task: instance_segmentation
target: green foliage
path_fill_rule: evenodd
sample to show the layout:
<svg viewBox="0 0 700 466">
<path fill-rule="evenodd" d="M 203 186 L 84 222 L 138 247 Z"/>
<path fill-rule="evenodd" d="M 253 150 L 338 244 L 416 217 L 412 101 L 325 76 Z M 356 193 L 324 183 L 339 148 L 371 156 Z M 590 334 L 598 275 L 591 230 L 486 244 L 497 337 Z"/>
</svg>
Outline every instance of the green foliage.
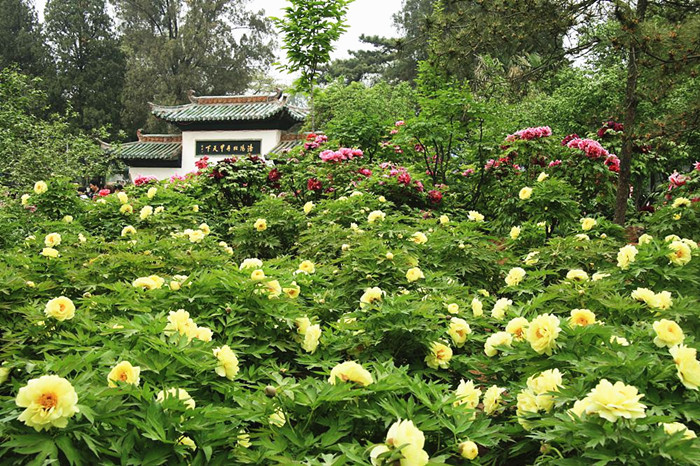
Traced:
<svg viewBox="0 0 700 466">
<path fill-rule="evenodd" d="M 361 147 L 371 162 L 380 149 L 380 144 L 387 136 L 388 128 L 393 127 L 396 121 L 402 120 L 415 113 L 415 97 L 410 87 L 405 83 L 394 86 L 381 82 L 369 87 L 357 82 L 345 85 L 339 81 L 335 81 L 319 93 L 315 100 L 316 120 L 331 140 L 336 140 L 344 147 Z"/>
<path fill-rule="evenodd" d="M 42 113 L 46 104 L 46 94 L 40 90 L 38 81 L 21 74 L 11 68 L 0 70 L 0 172 L 2 176 L 0 183 L 15 189 L 28 187 L 40 178 L 48 179 L 52 176 L 63 176 L 82 181 L 103 175 L 116 164 L 110 156 L 105 154 L 95 140 L 73 130 L 67 117 L 53 115 L 46 120 L 37 115 Z"/>
<path fill-rule="evenodd" d="M 355 195 L 333 199 L 320 198 L 304 213 L 297 198 L 263 195 L 252 205 L 228 213 L 205 195 L 213 166 L 184 181 L 152 183 L 126 190 L 127 198 L 108 195 L 95 202 L 71 197 L 68 182 L 49 178 L 47 192 L 26 199 L 37 207 L 35 213 L 11 200 L 0 209 L 0 319 L 3 341 L 0 360 L 10 376 L 0 386 L 0 451 L 7 464 L 50 461 L 78 464 L 171 464 L 370 463 L 370 449 L 385 442 L 389 427 L 399 419 L 410 419 L 425 435 L 424 449 L 435 463 L 462 464 L 457 445 L 469 439 L 477 444 L 481 463 L 587 464 L 598 461 L 656 464 L 660 457 L 670 464 L 693 464 L 700 459 L 697 441 L 664 433 L 661 422 L 680 422 L 698 431 L 698 392 L 682 385 L 668 348 L 656 346 L 653 322 L 665 318 L 679 323 L 689 347 L 697 347 L 700 263 L 696 249 L 683 267 L 669 263 L 669 243 L 660 236 L 638 245 L 636 258 L 624 270 L 617 265 L 617 250 L 625 244 L 622 229 L 595 215 L 597 221 L 582 239 L 573 187 L 553 175 L 543 181 L 504 180 L 498 190 L 509 213 L 485 212 L 485 222 L 471 221 L 461 209 L 437 219 L 405 204 L 382 198 L 375 183 L 360 184 Z M 30 381 L 47 373 L 66 378 L 76 390 L 80 412 L 69 419 L 66 427 L 37 432 L 18 420 L 17 392 Z M 593 412 L 576 418 L 568 411 L 603 379 L 636 387 L 646 408 L 644 418 L 609 422 Z M 517 338 L 491 358 L 484 353 L 486 341 L 516 317 L 534 318 L 544 314 L 557 315 L 561 329 L 551 356 L 537 353 L 528 341 Z M 552 394 L 552 407 L 529 415 L 517 412 L 530 377 L 556 367 L 562 373 L 562 384 Z M 165 332 L 170 312 L 185 308 L 197 326 L 212 329 L 212 340 Z M 340 380 L 329 384 L 331 368 L 351 359 L 370 372 L 374 382 L 366 386 Z M 140 383 L 108 387 L 107 374 L 122 360 L 140 367 Z M 230 380 L 218 374 L 214 350 L 227 344 L 238 357 L 239 372 Z M 76 306 L 75 317 L 60 321 L 44 314 L 46 303 L 57 296 L 68 296 Z M 672 303 L 665 309 L 654 308 L 630 296 L 639 287 L 671 292 Z M 434 369 L 425 364 L 433 342 L 447 343 L 454 352 L 445 369 Z M 482 391 L 478 403 L 455 405 L 460 380 L 470 380 Z M 314 351 L 305 350 L 300 319 L 321 326 L 320 342 Z M 170 388 L 185 389 L 197 405 L 192 409 L 172 397 L 157 401 L 159 391 Z M 569 324 L 571 309 L 591 309 L 598 324 L 580 327 Z M 486 414 L 485 390 L 494 385 L 504 388 L 498 411 Z M 471 329 L 462 344 L 447 332 L 454 317 L 466 320 Z M 40 256 L 48 233 L 61 234 L 58 258 Z M 148 290 L 131 285 L 137 278 L 158 275 L 164 283 Z M 526 274 L 520 282 L 508 285 L 504 279 L 513 267 L 522 267 Z M 491 312 L 500 297 L 513 300 L 502 318 Z M 381 300 L 361 302 L 366 289 L 379 286 Z M 503 237 L 509 224 L 523 221 L 518 238 Z M 566 278 L 571 269 L 584 270 L 590 278 L 579 282 Z M 533 185 L 532 197 L 521 200 L 516 193 L 524 183 Z M 418 266 L 424 277 L 409 282 L 407 271 Z M 245 258 L 265 258 L 262 264 L 246 269 Z M 284 413 L 284 425 L 271 424 L 270 415 Z M 185 435 L 195 443 L 196 451 L 178 442 Z M 74 216 L 72 223 L 53 220 L 62 213 Z M 121 235 L 126 225 L 134 226 L 136 233 Z M 257 219 L 266 219 L 266 229 L 254 227 Z M 147 205 L 158 209 L 149 215 L 140 214 Z M 254 280 L 253 269 L 264 272 L 264 278 Z M 401 452 L 394 449 L 387 454 L 399 460 Z M 612 337 L 624 337 L 629 345 L 621 344 Z M 119 212 L 128 203 L 134 212 Z M 325 164 L 342 171 L 344 164 Z"/>
</svg>

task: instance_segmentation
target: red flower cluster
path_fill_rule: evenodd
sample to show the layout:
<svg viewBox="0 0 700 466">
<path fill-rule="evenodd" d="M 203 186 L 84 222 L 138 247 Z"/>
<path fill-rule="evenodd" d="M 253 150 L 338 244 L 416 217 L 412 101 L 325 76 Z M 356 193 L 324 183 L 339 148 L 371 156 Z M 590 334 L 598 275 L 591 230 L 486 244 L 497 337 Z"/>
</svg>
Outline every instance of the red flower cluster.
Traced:
<svg viewBox="0 0 700 466">
<path fill-rule="evenodd" d="M 603 157 L 608 157 L 609 153 L 597 141 L 590 139 L 584 139 L 576 138 L 578 139 L 573 139 L 567 143 L 567 147 L 582 150 L 587 157 L 593 159 L 597 159 Z"/>
<path fill-rule="evenodd" d="M 199 169 L 201 170 L 207 168 L 208 166 L 208 162 L 209 158 L 208 156 L 204 156 L 204 157 L 196 161 L 195 162 L 195 166 Z"/>
<path fill-rule="evenodd" d="M 540 127 L 534 127 L 523 129 L 511 134 L 506 137 L 506 142 L 512 142 L 518 140 L 531 140 L 541 138 L 548 137 L 552 135 L 552 131 L 550 127 L 546 126 Z"/>
<path fill-rule="evenodd" d="M 318 179 L 314 178 L 310 178 L 307 182 L 307 189 L 310 191 L 321 191 L 322 189 L 322 184 Z"/>
<path fill-rule="evenodd" d="M 436 204 L 440 203 L 442 201 L 443 195 L 441 191 L 437 190 L 430 190 L 428 193 L 428 197 L 431 203 Z"/>
<path fill-rule="evenodd" d="M 144 176 L 143 175 L 136 177 L 134 180 L 134 185 L 139 186 L 150 183 L 151 182 L 157 181 L 157 178 L 156 178 L 152 176 Z"/>
<path fill-rule="evenodd" d="M 304 145 L 304 150 L 310 150 L 319 148 L 320 146 L 328 141 L 327 135 L 318 135 L 314 133 L 309 133 L 306 138 L 307 141 Z"/>
<path fill-rule="evenodd" d="M 613 131 L 620 132 L 624 131 L 624 125 L 611 120 L 605 122 L 601 128 L 597 132 L 597 136 L 600 138 L 604 137 L 608 131 L 612 130 Z"/>
<path fill-rule="evenodd" d="M 579 139 L 579 136 L 575 133 L 573 133 L 568 135 L 562 140 L 561 145 L 563 146 L 567 146 L 569 142 L 575 139 Z"/>
</svg>

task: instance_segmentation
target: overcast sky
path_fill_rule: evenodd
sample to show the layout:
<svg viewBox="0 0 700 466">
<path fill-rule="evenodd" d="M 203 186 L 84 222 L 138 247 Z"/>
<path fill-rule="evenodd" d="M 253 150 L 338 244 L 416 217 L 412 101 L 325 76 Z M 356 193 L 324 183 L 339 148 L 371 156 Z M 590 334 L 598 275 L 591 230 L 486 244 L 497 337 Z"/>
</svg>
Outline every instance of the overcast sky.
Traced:
<svg viewBox="0 0 700 466">
<path fill-rule="evenodd" d="M 344 58 L 348 56 L 348 51 L 363 48 L 359 39 L 360 35 L 378 35 L 387 37 L 396 36 L 397 32 L 393 26 L 392 15 L 401 9 L 402 0 L 355 0 L 349 6 L 347 19 L 348 29 L 336 45 L 336 49 L 332 56 L 334 58 Z M 286 0 L 251 0 L 250 5 L 252 11 L 265 10 L 267 16 L 283 16 L 282 8 L 287 4 Z M 41 19 L 43 20 L 43 9 L 47 0 L 34 0 Z M 287 82 L 292 80 L 274 70 L 277 78 Z"/>
</svg>

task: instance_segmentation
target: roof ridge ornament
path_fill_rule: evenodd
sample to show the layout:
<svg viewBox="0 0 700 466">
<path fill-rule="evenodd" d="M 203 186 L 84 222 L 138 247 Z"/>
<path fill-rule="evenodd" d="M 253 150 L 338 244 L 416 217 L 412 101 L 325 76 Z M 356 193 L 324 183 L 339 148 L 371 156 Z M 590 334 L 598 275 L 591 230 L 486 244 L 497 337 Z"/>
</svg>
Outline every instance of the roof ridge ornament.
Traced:
<svg viewBox="0 0 700 466">
<path fill-rule="evenodd" d="M 191 103 L 195 103 L 195 104 L 199 102 L 199 99 L 196 95 L 195 97 L 196 91 L 192 89 L 190 89 L 187 91 L 187 95 L 188 99 Z"/>
</svg>

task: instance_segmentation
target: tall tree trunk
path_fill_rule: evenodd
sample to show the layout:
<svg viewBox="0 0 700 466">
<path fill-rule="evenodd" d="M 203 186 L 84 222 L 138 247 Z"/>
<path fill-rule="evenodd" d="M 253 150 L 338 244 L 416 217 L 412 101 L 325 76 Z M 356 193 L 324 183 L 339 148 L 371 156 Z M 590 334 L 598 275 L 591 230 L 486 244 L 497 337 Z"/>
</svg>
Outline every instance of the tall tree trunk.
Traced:
<svg viewBox="0 0 700 466">
<path fill-rule="evenodd" d="M 625 102 L 624 129 L 620 159 L 620 170 L 619 174 L 614 216 L 615 223 L 623 225 L 625 220 L 630 188 L 631 166 L 637 109 L 639 100 L 637 92 L 638 73 L 638 47 L 635 38 L 639 25 L 643 22 L 648 4 L 648 0 L 639 0 L 635 15 L 627 20 L 623 26 L 628 28 L 630 36 L 629 40 Z"/>
</svg>

